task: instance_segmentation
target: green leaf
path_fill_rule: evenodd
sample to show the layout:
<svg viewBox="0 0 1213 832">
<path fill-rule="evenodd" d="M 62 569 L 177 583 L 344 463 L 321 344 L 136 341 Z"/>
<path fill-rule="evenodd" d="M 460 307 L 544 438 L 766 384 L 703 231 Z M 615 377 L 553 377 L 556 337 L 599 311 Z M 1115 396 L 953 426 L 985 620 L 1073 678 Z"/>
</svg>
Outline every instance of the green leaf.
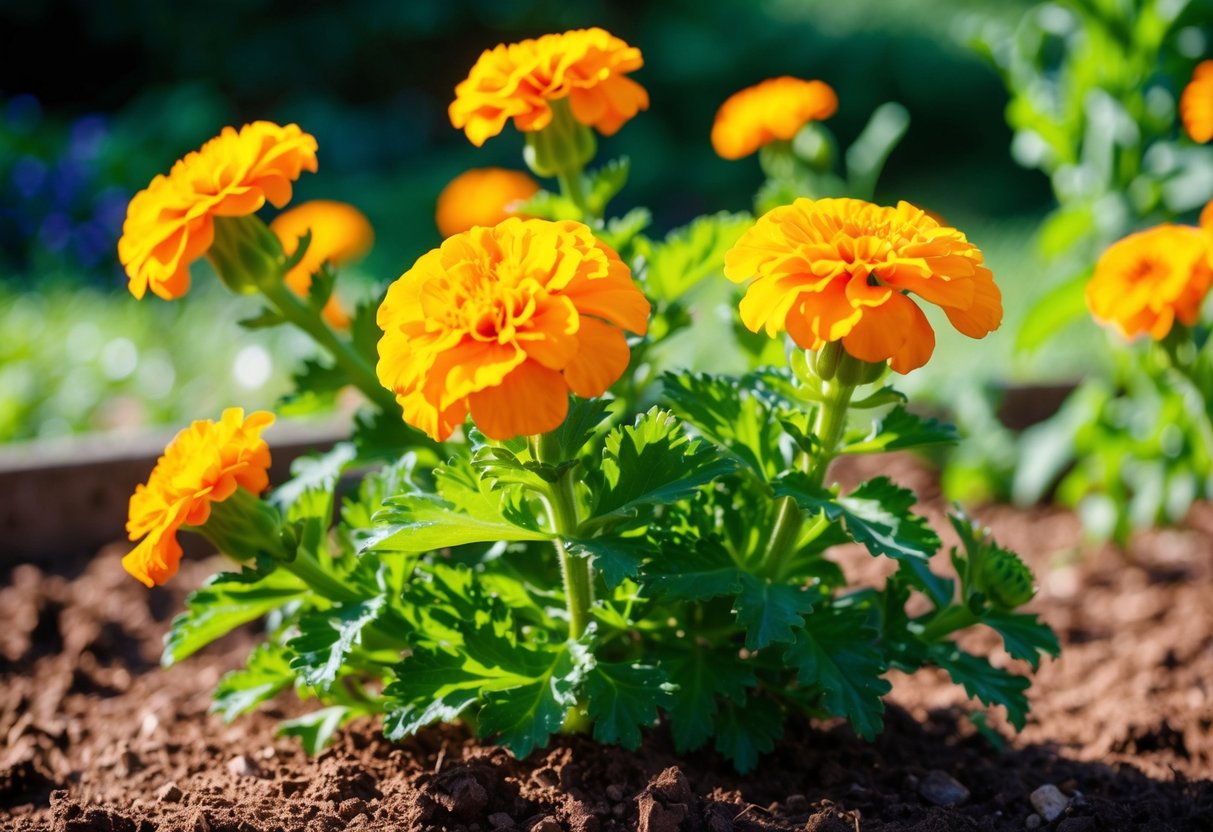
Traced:
<svg viewBox="0 0 1213 832">
<path fill-rule="evenodd" d="M 349 379 L 344 370 L 336 364 L 329 364 L 313 358 L 304 360 L 298 369 L 292 373 L 292 390 L 278 402 L 276 409 L 281 412 L 293 415 L 309 413 L 330 405 L 337 393 L 350 383 Z"/>
<path fill-rule="evenodd" d="M 633 517 L 649 506 L 670 504 L 692 494 L 696 489 L 734 470 L 734 462 L 719 457 L 711 445 L 688 437 L 677 419 L 669 412 L 653 408 L 632 424 L 614 429 L 606 437 L 601 473 L 603 481 L 591 523 Z"/>
<path fill-rule="evenodd" d="M 288 642 L 288 647 L 297 654 L 289 665 L 304 683 L 327 690 L 337 678 L 348 654 L 360 642 L 363 629 L 376 620 L 383 610 L 387 600 L 385 596 L 378 596 L 357 603 L 341 604 L 328 610 L 311 612 L 301 617 L 298 623 L 299 633 Z"/>
<path fill-rule="evenodd" d="M 585 399 L 574 396 L 570 396 L 568 413 L 564 422 L 553 433 L 557 441 L 561 460 L 573 460 L 587 443 L 603 429 L 603 425 L 612 415 L 615 404 L 612 400 L 603 398 Z"/>
<path fill-rule="evenodd" d="M 918 416 L 907 411 L 904 406 L 899 405 L 877 422 L 872 431 L 867 437 L 847 444 L 839 452 L 844 454 L 877 453 L 938 444 L 949 444 L 957 442 L 959 438 L 955 427 L 939 420 Z"/>
<path fill-rule="evenodd" d="M 312 273 L 307 295 L 307 303 L 317 314 L 321 312 L 332 296 L 336 280 L 336 273 L 325 261 L 317 270 Z"/>
<path fill-rule="evenodd" d="M 740 592 L 736 597 L 734 608 L 738 623 L 746 628 L 745 647 L 751 650 L 759 650 L 774 642 L 790 642 L 796 637 L 795 630 L 803 626 L 805 622 L 804 615 L 811 612 L 815 599 L 814 595 L 800 587 L 766 581 L 743 573 Z"/>
<path fill-rule="evenodd" d="M 642 728 L 654 725 L 658 718 L 658 709 L 669 705 L 672 686 L 667 682 L 665 673 L 657 667 L 639 664 L 599 662 L 586 676 L 585 687 L 588 714 L 594 721 L 594 738 L 600 742 L 620 744 L 628 749 L 636 749 L 640 744 Z"/>
<path fill-rule="evenodd" d="M 1014 658 L 1027 661 L 1034 670 L 1038 668 L 1041 660 L 1045 654 L 1057 657 L 1060 653 L 1060 645 L 1054 632 L 1048 625 L 1041 622 L 1035 614 L 1013 612 L 991 609 L 982 616 L 982 621 L 998 632 L 1002 638 L 1007 652 Z"/>
<path fill-rule="evenodd" d="M 349 333 L 352 345 L 356 351 L 372 366 L 378 362 L 378 343 L 383 334 L 377 322 L 378 310 L 386 294 L 386 289 L 376 297 L 360 302 L 356 307 L 351 321 Z M 396 420 L 400 421 L 400 413 L 395 413 Z"/>
<path fill-rule="evenodd" d="M 656 546 L 645 537 L 601 537 L 585 540 L 570 540 L 566 542 L 566 547 L 571 554 L 592 558 L 593 565 L 602 575 L 608 587 L 613 588 L 619 585 L 623 580 L 637 577 L 642 563 L 646 557 L 657 551 Z"/>
<path fill-rule="evenodd" d="M 775 488 L 777 496 L 791 496 L 805 510 L 822 511 L 831 522 L 840 520 L 852 538 L 866 547 L 873 556 L 885 555 L 902 562 L 911 572 L 917 585 L 927 593 L 938 606 L 946 605 L 952 598 L 952 582 L 931 573 L 927 560 L 940 548 L 941 541 L 926 519 L 909 511 L 916 501 L 912 491 L 899 487 L 883 476 L 863 483 L 847 496 L 836 496 L 812 483 L 805 474 L 797 472 L 781 478 Z"/>
<path fill-rule="evenodd" d="M 683 600 L 699 601 L 721 596 L 731 596 L 740 591 L 744 573 L 726 549 L 714 539 L 692 539 L 681 541 L 663 541 L 660 557 L 651 560 L 643 569 L 642 586 L 645 593 Z"/>
<path fill-rule="evenodd" d="M 259 704 L 270 699 L 293 685 L 295 681 L 287 653 L 276 644 L 268 642 L 260 644 L 250 653 L 244 668 L 228 672 L 219 680 L 210 710 L 220 714 L 225 722 L 230 722 L 238 716 L 253 710 Z"/>
<path fill-rule="evenodd" d="M 1031 682 L 1026 678 L 992 666 L 986 659 L 960 650 L 951 641 L 932 646 L 929 652 L 930 659 L 947 672 L 955 683 L 962 685 L 969 697 L 978 699 L 989 706 L 1002 705 L 1006 710 L 1008 719 L 1017 730 L 1022 730 L 1026 722 L 1028 703 L 1025 693 Z"/>
<path fill-rule="evenodd" d="M 487 512 L 472 514 L 461 510 L 435 494 L 402 495 L 389 499 L 376 519 L 380 525 L 371 531 L 364 542 L 363 551 L 420 553 L 472 543 L 507 541 L 534 541 L 551 539 L 549 533 L 521 527 L 509 521 L 499 512 L 494 515 Z"/>
<path fill-rule="evenodd" d="M 311 756 L 318 755 L 329 743 L 337 730 L 360 712 L 349 707 L 340 705 L 323 708 L 300 717 L 280 722 L 277 733 L 281 736 L 291 736 L 299 738 L 306 753 Z"/>
<path fill-rule="evenodd" d="M 778 705 L 767 699 L 751 696 L 744 705 L 727 702 L 716 717 L 715 749 L 732 762 L 738 772 L 744 774 L 752 770 L 756 765 L 760 756 L 772 750 L 776 740 L 783 735 L 783 715 Z"/>
<path fill-rule="evenodd" d="M 394 460 L 400 457 L 404 451 L 411 449 L 419 451 L 426 448 L 425 463 L 432 466 L 440 459 L 435 453 L 441 449 L 440 444 L 403 421 L 400 412 L 387 413 L 375 408 L 364 408 L 355 415 L 352 439 L 357 452 L 357 458 L 364 461 L 383 460 Z"/>
<path fill-rule="evenodd" d="M 584 212 L 572 201 L 556 193 L 545 191 L 539 191 L 529 199 L 518 204 L 515 209 L 518 215 L 556 221 L 569 220 L 582 221 Z"/>
<path fill-rule="evenodd" d="M 231 631 L 307 594 L 308 590 L 300 580 L 284 570 L 278 569 L 264 575 L 250 570 L 237 573 L 225 572 L 214 575 L 186 598 L 186 611 L 176 616 L 166 637 L 161 662 L 164 667 L 169 667 Z"/>
<path fill-rule="evenodd" d="M 681 373 L 667 373 L 662 376 L 663 394 L 671 403 L 673 410 L 704 436 L 723 448 L 762 479 L 773 476 L 785 465 L 777 443 L 781 430 L 771 403 L 756 393 L 751 385 L 743 385 L 735 378 L 685 372 Z"/>
<path fill-rule="evenodd" d="M 620 157 L 585 175 L 585 201 L 590 214 L 597 217 L 603 216 L 609 203 L 623 188 L 626 184 L 630 170 L 630 160 L 626 157 Z"/>
<path fill-rule="evenodd" d="M 722 212 L 700 217 L 688 225 L 670 232 L 661 243 L 650 242 L 640 249 L 647 262 L 643 280 L 647 295 L 654 300 L 670 302 L 679 300 L 696 284 L 715 273 L 722 273 L 725 254 L 754 220 L 748 214 Z"/>
<path fill-rule="evenodd" d="M 256 316 L 238 321 L 241 327 L 250 330 L 256 330 L 275 327 L 286 323 L 286 319 L 277 312 L 267 307 L 261 310 Z"/>
<path fill-rule="evenodd" d="M 292 521 L 312 517 L 322 519 L 326 527 L 332 514 L 333 496 L 342 473 L 352 464 L 356 456 L 354 445 L 347 442 L 339 442 L 327 453 L 302 456 L 291 463 L 292 478 L 274 490 L 269 497 L 269 502 L 276 506 Z"/>
<path fill-rule="evenodd" d="M 1091 273 L 1088 269 L 1076 275 L 1036 299 L 1024 315 L 1022 323 L 1016 335 L 1015 347 L 1017 351 L 1032 353 L 1036 351 L 1071 324 L 1086 317 L 1088 313 L 1085 297 L 1085 288 Z"/>
<path fill-rule="evenodd" d="M 715 723 L 719 700 L 723 698 L 740 705 L 745 703 L 748 689 L 757 685 L 757 679 L 752 670 L 737 659 L 736 651 L 722 652 L 696 646 L 686 651 L 673 654 L 662 661 L 670 680 L 676 687 L 669 705 L 665 706 L 670 718 L 672 734 L 679 754 L 698 749 L 716 734 Z"/>
<path fill-rule="evenodd" d="M 636 207 L 621 217 L 612 218 L 607 221 L 604 228 L 594 230 L 596 236 L 617 252 L 622 252 L 630 244 L 652 223 L 652 214 L 648 209 L 641 207 Z"/>
<path fill-rule="evenodd" d="M 787 651 L 786 660 L 797 667 L 799 681 L 820 688 L 822 701 L 832 714 L 848 717 L 858 734 L 867 739 L 871 739 L 881 730 L 884 705 L 882 698 L 892 687 L 882 676 L 886 667 L 876 643 L 879 633 L 868 625 L 866 613 L 858 610 L 836 611 L 820 611 L 808 617 L 804 629 L 797 633 L 796 641 Z"/>
</svg>

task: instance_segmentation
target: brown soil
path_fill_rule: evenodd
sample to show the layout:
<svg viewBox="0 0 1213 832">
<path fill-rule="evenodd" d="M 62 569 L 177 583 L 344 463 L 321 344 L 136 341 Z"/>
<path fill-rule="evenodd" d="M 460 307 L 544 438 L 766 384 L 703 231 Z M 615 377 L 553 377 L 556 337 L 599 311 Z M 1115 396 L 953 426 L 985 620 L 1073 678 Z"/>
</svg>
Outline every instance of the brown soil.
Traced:
<svg viewBox="0 0 1213 832">
<path fill-rule="evenodd" d="M 293 741 L 274 737 L 275 720 L 301 709 L 288 697 L 273 711 L 226 725 L 207 711 L 212 684 L 243 657 L 253 637 L 246 631 L 168 672 L 157 668 L 160 640 L 186 589 L 199 583 L 217 564 L 189 562 L 170 590 L 146 591 L 120 571 L 117 548 L 51 575 L 31 565 L 4 570 L 0 583 L 0 829 L 70 832 L 214 832 L 445 829 L 490 832 L 737 830 L 1012 830 L 1213 829 L 1213 528 L 1213 508 L 1195 513 L 1187 530 L 1146 534 L 1124 555 L 1105 547 L 1078 556 L 1079 529 L 1072 515 L 1047 509 L 1025 513 L 997 506 L 979 513 L 1003 542 L 1023 552 L 1038 572 L 1042 590 L 1034 606 L 1056 628 L 1065 646 L 1062 660 L 1047 663 L 1037 677 L 1030 726 L 999 750 L 971 723 L 964 694 L 931 672 L 896 679 L 885 731 L 873 744 L 859 741 L 844 724 L 797 724 L 753 774 L 741 778 L 711 752 L 679 758 L 659 728 L 638 754 L 602 747 L 584 738 L 563 738 L 524 761 L 470 739 L 461 728 L 436 728 L 407 743 L 389 744 L 370 721 L 354 725 L 320 758 L 308 759 Z M 1029 798 L 1034 789 L 1056 785 L 1070 803 L 1056 820 L 1042 823 Z M 839 553 L 849 569 L 871 578 L 878 562 L 854 552 Z M 908 467 L 898 479 L 930 491 L 931 479 Z M 959 782 L 955 805 L 938 805 Z"/>
</svg>

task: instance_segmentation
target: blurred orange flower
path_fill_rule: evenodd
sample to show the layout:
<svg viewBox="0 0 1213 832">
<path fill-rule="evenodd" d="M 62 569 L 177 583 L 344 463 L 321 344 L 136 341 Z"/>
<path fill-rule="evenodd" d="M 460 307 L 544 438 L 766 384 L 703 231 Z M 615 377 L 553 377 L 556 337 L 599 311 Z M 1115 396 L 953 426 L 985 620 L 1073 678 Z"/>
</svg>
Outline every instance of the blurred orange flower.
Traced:
<svg viewBox="0 0 1213 832">
<path fill-rule="evenodd" d="M 791 140 L 806 123 L 827 119 L 835 113 L 838 103 L 835 91 L 827 84 L 818 80 L 807 81 L 787 76 L 767 80 L 738 92 L 726 99 L 717 112 L 711 134 L 712 144 L 718 155 L 726 159 L 738 159 L 750 155 L 772 141 Z"/>
<path fill-rule="evenodd" d="M 333 266 L 338 266 L 361 259 L 371 248 L 374 238 L 373 228 L 364 214 L 352 205 L 332 200 L 314 200 L 299 204 L 277 216 L 270 224 L 270 228 L 278 238 L 287 257 L 293 255 L 301 238 L 310 231 L 311 241 L 303 257 L 285 276 L 286 285 L 298 295 L 306 297 L 312 282 L 312 277 L 326 262 Z M 348 328 L 351 318 L 335 296 L 330 297 L 323 311 L 324 318 L 332 326 L 339 329 Z"/>
<path fill-rule="evenodd" d="M 772 337 L 785 329 L 803 349 L 819 350 L 828 342 L 841 341 L 844 349 L 857 359 L 873 363 L 889 361 L 894 371 L 906 373 L 926 363 L 935 348 L 934 330 L 909 294 L 942 307 L 953 326 L 965 335 L 979 339 L 1000 326 L 1002 315 L 1001 295 L 979 249 L 954 228 L 943 226 L 909 203 L 901 202 L 893 209 L 854 199 L 801 199 L 765 214 L 726 254 L 725 276 L 737 283 L 753 278 L 740 305 L 741 320 L 753 332 L 764 330 Z"/>
<path fill-rule="evenodd" d="M 438 198 L 435 220 L 438 228 L 444 238 L 467 230 L 475 226 L 492 226 L 517 213 L 511 210 L 512 206 L 528 199 L 540 190 L 538 183 L 524 172 L 494 167 L 468 170 L 458 175 L 443 189 Z"/>
<path fill-rule="evenodd" d="M 565 420 L 569 391 L 586 398 L 601 395 L 622 375 L 631 357 L 624 332 L 646 333 L 650 307 L 621 258 L 580 223 L 510 218 L 491 228 L 477 227 L 451 237 L 421 258 L 390 287 L 377 317 L 384 334 L 379 343 L 378 377 L 383 385 L 395 393 L 406 421 L 440 441 L 447 439 L 469 414 L 487 436 L 500 440 L 552 431 Z"/>
<path fill-rule="evenodd" d="M 1094 317 L 1104 323 L 1112 324 L 1128 339 L 1147 332 L 1154 340 L 1161 340 L 1170 332 L 1176 319 L 1187 325 L 1195 324 L 1203 300 L 1213 282 L 1213 270 L 1209 265 L 1210 245 L 1208 236 L 1198 228 L 1165 224 L 1129 236 L 1110 246 L 1100 258 L 1086 287 L 1086 301 Z"/>
<path fill-rule="evenodd" d="M 1213 139 L 1213 60 L 1202 61 L 1195 69 L 1191 80 L 1182 93 L 1179 107 L 1182 121 L 1189 136 L 1198 143 L 1206 143 Z"/>
<path fill-rule="evenodd" d="M 305 170 L 317 170 L 316 140 L 293 123 L 284 127 L 260 120 L 238 130 L 226 126 L 220 134 L 174 164 L 167 176 L 159 175 L 130 201 L 117 252 L 129 278 L 129 289 L 136 298 L 142 298 L 148 290 L 167 301 L 184 295 L 190 286 L 189 265 L 207 252 L 214 238 L 214 217 L 248 216 L 262 207 L 267 200 L 280 208 L 291 199 L 292 183 Z"/>
<path fill-rule="evenodd" d="M 507 45 L 503 44 L 482 53 L 466 79 L 458 84 L 448 113 L 454 127 L 464 130 L 470 142 L 479 147 L 489 138 L 500 133 L 508 119 L 513 118 L 516 129 L 525 132 L 542 130 L 552 121 L 551 101 L 568 98 L 575 120 L 610 136 L 639 111 L 648 108 L 648 92 L 626 75 L 644 66 L 641 51 L 598 27 L 548 35 Z"/>
<path fill-rule="evenodd" d="M 205 524 L 211 512 L 211 505 L 228 499 L 240 487 L 257 494 L 268 487 L 269 448 L 259 434 L 275 420 L 269 412 L 255 412 L 245 418 L 242 408 L 228 408 L 217 423 L 210 420 L 195 421 L 172 440 L 152 471 L 146 484 L 139 485 L 130 500 L 127 530 L 132 541 L 143 539 L 121 562 L 126 571 L 149 587 L 165 583 L 177 572 L 182 552 L 175 535 L 182 525 L 197 526 Z"/>
</svg>

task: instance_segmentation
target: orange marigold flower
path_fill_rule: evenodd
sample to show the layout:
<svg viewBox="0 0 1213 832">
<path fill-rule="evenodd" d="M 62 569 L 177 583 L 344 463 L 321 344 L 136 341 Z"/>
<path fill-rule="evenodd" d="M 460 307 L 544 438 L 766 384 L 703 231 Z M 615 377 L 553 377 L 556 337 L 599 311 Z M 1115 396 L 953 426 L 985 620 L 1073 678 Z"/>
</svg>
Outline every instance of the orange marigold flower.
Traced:
<svg viewBox="0 0 1213 832">
<path fill-rule="evenodd" d="M 167 301 L 184 295 L 190 286 L 189 265 L 208 251 L 214 238 L 214 217 L 248 216 L 262 207 L 267 200 L 279 208 L 291 200 L 292 184 L 304 170 L 316 171 L 316 140 L 293 123 L 284 127 L 260 120 L 238 130 L 226 126 L 220 134 L 174 164 L 167 176 L 159 175 L 130 201 L 117 252 L 129 278 L 129 289 L 136 298 L 142 298 L 148 290 Z"/>
<path fill-rule="evenodd" d="M 269 412 L 254 412 L 246 418 L 241 408 L 230 408 L 224 411 L 219 422 L 208 420 L 195 421 L 172 440 L 152 471 L 146 484 L 139 485 L 130 500 L 127 530 L 131 541 L 142 540 L 121 562 L 126 571 L 149 587 L 165 583 L 177 572 L 182 552 L 175 535 L 182 525 L 201 526 L 210 517 L 211 505 L 228 499 L 240 487 L 257 494 L 267 489 L 270 452 L 260 433 L 275 420 Z"/>
<path fill-rule="evenodd" d="M 1213 60 L 1202 61 L 1195 69 L 1192 78 L 1181 95 L 1179 107 L 1182 121 L 1187 132 L 1195 142 L 1206 143 L 1213 139 Z"/>
<path fill-rule="evenodd" d="M 765 214 L 726 254 L 725 275 L 736 283 L 755 277 L 740 304 L 741 321 L 753 332 L 764 330 L 772 337 L 785 329 L 803 349 L 820 350 L 826 343 L 840 341 L 849 355 L 866 362 L 890 362 L 893 369 L 904 374 L 926 363 L 934 350 L 935 336 L 929 322 L 910 294 L 942 307 L 954 327 L 969 337 L 981 338 L 1001 325 L 1001 295 L 979 249 L 957 230 L 940 224 L 909 203 L 900 202 L 896 208 L 882 207 L 857 199 L 801 199 Z"/>
<path fill-rule="evenodd" d="M 1129 236 L 1110 246 L 1100 258 L 1086 287 L 1086 301 L 1093 315 L 1101 322 L 1112 324 L 1128 339 L 1147 332 L 1156 340 L 1162 340 L 1170 332 L 1176 319 L 1187 325 L 1195 324 L 1203 300 L 1213 282 L 1213 270 L 1209 265 L 1210 245 L 1208 237 L 1198 228 L 1165 224 Z"/>
<path fill-rule="evenodd" d="M 483 52 L 466 79 L 458 84 L 448 112 L 453 126 L 463 130 L 476 147 L 500 132 L 511 117 L 517 129 L 524 132 L 540 131 L 552 121 L 551 101 L 568 98 L 575 120 L 610 136 L 639 111 L 647 109 L 649 101 L 646 90 L 626 75 L 644 66 L 641 51 L 598 27 L 529 39 Z"/>
<path fill-rule="evenodd" d="M 467 170 L 456 177 L 443 189 L 438 198 L 435 222 L 443 237 L 448 237 L 476 226 L 492 226 L 515 214 L 511 206 L 531 198 L 539 189 L 538 183 L 524 172 L 494 167 Z"/>
<path fill-rule="evenodd" d="M 718 155 L 726 159 L 740 159 L 753 153 L 772 141 L 791 140 L 806 123 L 830 118 L 837 109 L 838 101 L 835 91 L 827 84 L 818 80 L 809 81 L 785 76 L 767 80 L 742 90 L 729 97 L 717 111 L 711 134 L 712 144 Z"/>
<path fill-rule="evenodd" d="M 270 228 L 278 238 L 287 257 L 293 255 L 302 237 L 310 231 L 311 237 L 310 243 L 300 262 L 286 273 L 285 282 L 294 293 L 306 297 L 312 282 L 312 277 L 326 262 L 334 267 L 359 260 L 370 250 L 374 239 L 373 229 L 367 217 L 355 207 L 347 203 L 329 200 L 314 200 L 299 204 L 277 216 L 270 224 Z M 348 328 L 351 318 L 335 295 L 330 297 L 323 311 L 324 318 L 330 325 L 340 329 Z"/>
<path fill-rule="evenodd" d="M 568 391 L 585 398 L 601 395 L 622 375 L 631 357 L 623 330 L 645 334 L 651 305 L 635 285 L 627 265 L 580 222 L 510 219 L 490 228 L 476 227 L 451 237 L 421 258 L 389 288 L 377 318 L 384 334 L 379 343 L 378 377 L 383 385 L 395 393 L 405 420 L 440 441 L 448 438 L 470 412 L 478 427 L 489 437 L 502 440 L 556 429 L 566 417 Z"/>
</svg>

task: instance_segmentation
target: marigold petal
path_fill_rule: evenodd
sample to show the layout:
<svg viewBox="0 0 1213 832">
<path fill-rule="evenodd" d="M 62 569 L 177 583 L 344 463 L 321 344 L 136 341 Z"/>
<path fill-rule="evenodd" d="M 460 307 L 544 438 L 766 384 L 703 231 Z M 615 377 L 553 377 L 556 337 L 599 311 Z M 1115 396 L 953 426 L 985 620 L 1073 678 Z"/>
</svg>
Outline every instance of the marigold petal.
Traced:
<svg viewBox="0 0 1213 832">
<path fill-rule="evenodd" d="M 830 86 L 820 81 L 809 81 L 786 76 L 767 80 L 732 95 L 719 108 L 711 131 L 711 142 L 718 155 L 726 159 L 739 159 L 751 154 L 772 141 L 791 140 L 806 123 L 828 119 L 837 109 L 837 96 Z"/>
<path fill-rule="evenodd" d="M 568 407 L 568 388 L 560 373 L 542 366 L 537 361 L 525 361 L 498 385 L 486 388 L 470 395 L 468 401 L 473 420 L 485 435 L 496 440 L 506 440 L 519 436 L 545 433 L 556 429 L 564 422 Z"/>
<path fill-rule="evenodd" d="M 620 328 L 592 318 L 583 318 L 577 338 L 579 347 L 577 354 L 563 369 L 564 378 L 573 393 L 583 398 L 590 398 L 602 395 L 622 376 L 630 360 L 630 352 L 625 334 Z"/>
<path fill-rule="evenodd" d="M 443 237 L 449 237 L 477 226 L 493 226 L 516 214 L 513 206 L 530 198 L 540 190 L 538 183 L 524 172 L 497 168 L 470 169 L 451 180 L 439 195 L 435 217 L 436 224 Z"/>
</svg>

